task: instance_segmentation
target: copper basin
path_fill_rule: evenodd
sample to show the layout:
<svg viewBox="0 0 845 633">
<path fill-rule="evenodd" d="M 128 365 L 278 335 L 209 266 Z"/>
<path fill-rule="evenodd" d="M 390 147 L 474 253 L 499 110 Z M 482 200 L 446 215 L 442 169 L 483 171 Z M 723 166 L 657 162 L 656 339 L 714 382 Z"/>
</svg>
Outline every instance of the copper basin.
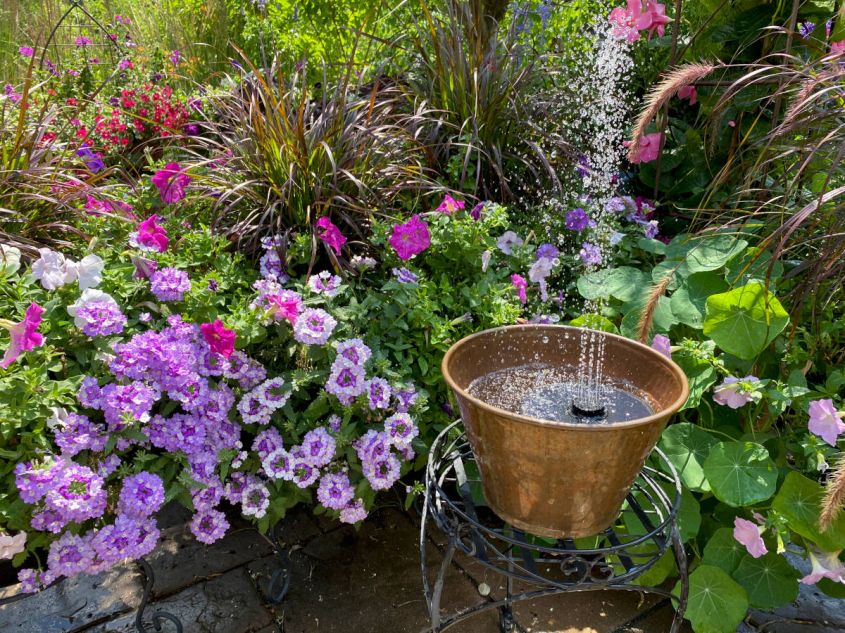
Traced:
<svg viewBox="0 0 845 633">
<path fill-rule="evenodd" d="M 612 525 L 636 477 L 671 416 L 676 413 L 688 397 L 688 383 L 684 372 L 673 362 L 648 346 L 620 336 L 598 332 L 605 344 L 604 373 L 608 378 L 626 381 L 644 393 L 655 413 L 648 417 L 616 423 L 590 425 L 554 422 L 520 415 L 492 406 L 467 393 L 471 381 L 493 371 L 538 362 L 556 366 L 577 366 L 582 330 L 573 326 L 539 325 L 509 326 L 483 331 L 460 340 L 448 350 L 442 362 L 442 373 L 456 396 L 469 440 L 478 463 L 486 499 L 491 509 L 509 524 L 534 534 L 553 538 L 590 536 Z"/>
</svg>

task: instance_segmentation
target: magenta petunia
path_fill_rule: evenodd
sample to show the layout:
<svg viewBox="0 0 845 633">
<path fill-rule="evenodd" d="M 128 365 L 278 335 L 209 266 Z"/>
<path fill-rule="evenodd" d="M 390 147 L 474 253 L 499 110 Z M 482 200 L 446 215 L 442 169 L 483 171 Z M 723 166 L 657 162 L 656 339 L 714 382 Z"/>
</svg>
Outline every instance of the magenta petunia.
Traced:
<svg viewBox="0 0 845 633">
<path fill-rule="evenodd" d="M 427 225 L 416 213 L 407 222 L 394 225 L 392 234 L 389 240 L 390 245 L 394 248 L 399 258 L 403 260 L 407 260 L 416 255 L 426 250 L 430 244 L 430 233 Z"/>
<path fill-rule="evenodd" d="M 435 211 L 450 215 L 456 211 L 464 209 L 465 205 L 465 201 L 457 201 L 451 196 L 447 194 Z"/>
<path fill-rule="evenodd" d="M 178 163 L 169 163 L 152 177 L 151 182 L 158 190 L 162 201 L 166 204 L 173 204 L 180 201 L 185 198 L 185 187 L 189 184 L 191 177 L 183 172 Z"/>
<path fill-rule="evenodd" d="M 204 323 L 199 326 L 204 338 L 213 352 L 217 353 L 228 359 L 234 351 L 236 334 L 233 330 L 226 328 L 221 320 L 217 319 L 212 323 Z"/>
<path fill-rule="evenodd" d="M 169 243 L 169 239 L 166 231 L 163 226 L 157 224 L 158 216 L 153 215 L 148 218 L 137 225 L 136 230 L 137 234 L 135 238 L 138 244 L 150 250 L 161 252 L 165 252 Z"/>
<path fill-rule="evenodd" d="M 22 352 L 29 351 L 43 344 L 44 338 L 42 334 L 37 331 L 41 323 L 42 315 L 45 310 L 33 301 L 27 309 L 24 319 L 20 323 L 0 322 L 0 325 L 9 330 L 11 338 L 10 343 L 0 363 L 0 367 L 6 368 L 14 362 Z"/>
<path fill-rule="evenodd" d="M 318 219 L 316 224 L 318 228 L 322 230 L 318 233 L 318 237 L 332 249 L 336 255 L 339 255 L 343 246 L 346 242 L 347 238 L 343 236 L 338 227 L 332 223 L 331 219 L 327 216 L 323 216 Z"/>
<path fill-rule="evenodd" d="M 514 287 L 518 294 L 520 302 L 524 305 L 527 301 L 527 296 L 526 292 L 527 286 L 527 282 L 523 276 L 514 273 L 511 277 L 511 281 Z"/>
</svg>

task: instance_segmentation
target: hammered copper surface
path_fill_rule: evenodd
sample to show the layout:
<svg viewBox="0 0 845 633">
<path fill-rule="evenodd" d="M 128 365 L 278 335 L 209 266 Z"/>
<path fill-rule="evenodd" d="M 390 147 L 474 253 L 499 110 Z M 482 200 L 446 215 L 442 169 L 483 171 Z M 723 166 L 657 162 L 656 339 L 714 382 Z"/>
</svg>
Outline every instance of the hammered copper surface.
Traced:
<svg viewBox="0 0 845 633">
<path fill-rule="evenodd" d="M 605 340 L 604 373 L 608 378 L 627 381 L 649 396 L 655 415 L 619 423 L 590 425 L 553 422 L 523 416 L 491 406 L 466 392 L 472 380 L 494 371 L 537 362 L 560 366 L 578 366 L 581 329 L 551 325 L 520 325 L 487 330 L 463 339 L 450 348 L 441 363 L 444 377 L 456 395 L 468 437 L 480 469 L 485 497 L 492 510 L 512 525 L 538 535 L 557 538 L 590 536 L 604 530 L 614 521 L 635 478 L 671 416 L 685 403 L 688 393 L 687 378 L 674 362 L 647 346 L 614 334 L 596 333 Z"/>
</svg>

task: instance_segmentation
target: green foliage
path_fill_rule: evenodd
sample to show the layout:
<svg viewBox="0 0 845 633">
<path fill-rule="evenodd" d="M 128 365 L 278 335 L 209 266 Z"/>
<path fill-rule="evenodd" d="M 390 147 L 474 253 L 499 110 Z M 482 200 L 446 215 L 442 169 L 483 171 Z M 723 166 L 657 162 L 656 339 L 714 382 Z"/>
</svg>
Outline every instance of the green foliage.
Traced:
<svg viewBox="0 0 845 633">
<path fill-rule="evenodd" d="M 690 593 L 686 616 L 691 621 L 695 633 L 732 633 L 743 620 L 749 605 L 746 590 L 719 567 L 707 565 L 701 565 L 690 574 Z"/>
</svg>

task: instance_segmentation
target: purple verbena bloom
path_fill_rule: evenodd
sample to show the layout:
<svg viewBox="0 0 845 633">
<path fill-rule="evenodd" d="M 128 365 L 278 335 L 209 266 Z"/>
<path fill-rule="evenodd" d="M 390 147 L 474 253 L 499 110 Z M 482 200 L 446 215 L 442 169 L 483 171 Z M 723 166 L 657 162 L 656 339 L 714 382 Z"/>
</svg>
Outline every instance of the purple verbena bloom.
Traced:
<svg viewBox="0 0 845 633">
<path fill-rule="evenodd" d="M 394 396 L 397 402 L 396 405 L 396 411 L 401 412 L 408 412 L 418 397 L 417 390 L 412 386 L 401 388 L 402 389 L 394 389 Z"/>
<path fill-rule="evenodd" d="M 363 367 L 343 364 L 345 363 L 333 363 L 332 369 L 325 387 L 326 391 L 331 394 L 336 396 L 341 403 L 347 406 L 351 404 L 355 398 L 364 393 L 366 389 L 367 383 L 364 373 Z"/>
<path fill-rule="evenodd" d="M 402 268 L 393 268 L 392 272 L 394 276 L 399 282 L 404 284 L 417 283 L 418 281 L 418 276 L 403 266 Z"/>
<path fill-rule="evenodd" d="M 291 480 L 293 476 L 292 459 L 290 454 L 282 448 L 277 448 L 265 456 L 262 460 L 262 468 L 267 477 L 271 479 L 276 479 Z"/>
<path fill-rule="evenodd" d="M 385 431 L 393 444 L 397 446 L 407 445 L 419 434 L 419 430 L 411 418 L 407 413 L 396 413 L 385 420 Z"/>
<path fill-rule="evenodd" d="M 388 454 L 385 458 L 378 460 L 364 462 L 362 465 L 365 476 L 373 490 L 385 490 L 390 488 L 399 479 L 401 467 L 401 464 L 394 454 Z"/>
<path fill-rule="evenodd" d="M 334 456 L 336 451 L 336 441 L 323 427 L 319 427 L 307 432 L 303 439 L 301 447 L 307 461 L 317 468 L 322 467 L 330 463 Z"/>
<path fill-rule="evenodd" d="M 335 346 L 337 355 L 333 365 L 343 365 L 363 368 L 365 364 L 373 354 L 370 349 L 361 339 L 355 338 L 338 342 Z"/>
<path fill-rule="evenodd" d="M 331 274 L 329 271 L 322 271 L 321 273 L 311 276 L 308 281 L 308 286 L 311 291 L 317 294 L 321 294 L 329 297 L 333 297 L 337 295 L 342 281 L 340 276 Z"/>
<path fill-rule="evenodd" d="M 182 301 L 185 293 L 190 291 L 191 287 L 191 283 L 186 272 L 170 267 L 155 271 L 150 277 L 150 287 L 151 291 L 159 301 Z"/>
<path fill-rule="evenodd" d="M 269 492 L 265 485 L 256 480 L 245 485 L 241 498 L 242 512 L 245 516 L 253 516 L 257 519 L 263 518 L 269 506 Z"/>
<path fill-rule="evenodd" d="M 317 499 L 326 508 L 337 510 L 342 510 L 354 499 L 354 489 L 351 484 L 348 476 L 344 473 L 329 473 L 323 475 L 320 481 L 317 492 Z"/>
<path fill-rule="evenodd" d="M 87 539 L 66 531 L 61 537 L 50 545 L 47 561 L 50 572 L 53 578 L 66 577 L 72 577 L 78 574 L 88 572 L 94 561 L 95 553 Z"/>
<path fill-rule="evenodd" d="M 804 21 L 798 25 L 798 32 L 804 39 L 808 39 L 813 32 L 815 28 L 815 23 L 808 21 Z"/>
<path fill-rule="evenodd" d="M 162 479 L 156 474 L 143 471 L 124 479 L 118 501 L 118 512 L 136 518 L 146 518 L 158 511 L 164 502 L 165 492 Z"/>
<path fill-rule="evenodd" d="M 581 208 L 575 208 L 567 213 L 565 219 L 566 228 L 577 232 L 581 232 L 590 226 L 591 221 L 589 215 Z"/>
<path fill-rule="evenodd" d="M 340 512 L 340 519 L 342 523 L 353 524 L 358 523 L 366 519 L 368 514 L 364 506 L 363 500 L 359 498 L 355 502 L 350 504 Z"/>
<path fill-rule="evenodd" d="M 579 255 L 585 265 L 601 265 L 603 260 L 601 250 L 599 246 L 588 242 L 584 242 L 579 252 Z"/>
<path fill-rule="evenodd" d="M 88 467 L 70 462 L 62 466 L 57 478 L 45 497 L 45 502 L 47 509 L 57 512 L 65 522 L 80 522 L 94 518 L 99 518 L 105 512 L 107 497 L 102 478 Z"/>
<path fill-rule="evenodd" d="M 368 398 L 368 405 L 371 410 L 384 409 L 388 408 L 390 404 L 391 392 L 389 382 L 382 378 L 376 377 L 369 380 L 367 388 Z"/>
<path fill-rule="evenodd" d="M 278 430 L 274 427 L 269 427 L 256 435 L 252 445 L 252 450 L 257 453 L 258 457 L 263 460 L 265 457 L 276 450 L 284 447 L 284 442 L 282 437 Z"/>
<path fill-rule="evenodd" d="M 190 523 L 190 529 L 198 541 L 207 544 L 212 544 L 224 536 L 230 525 L 222 511 L 212 509 L 208 509 L 196 513 L 193 517 Z"/>
<path fill-rule="evenodd" d="M 91 422 L 86 416 L 73 413 L 69 413 L 66 418 L 62 427 L 56 431 L 55 441 L 61 450 L 64 457 L 70 458 L 85 450 L 100 452 L 104 450 L 108 439 L 105 429 L 102 425 Z"/>
<path fill-rule="evenodd" d="M 325 345 L 338 322 L 328 313 L 322 309 L 314 308 L 310 308 L 303 311 L 298 317 L 294 326 L 294 339 L 301 343 L 308 345 Z"/>
<path fill-rule="evenodd" d="M 84 321 L 82 332 L 91 337 L 112 335 L 121 333 L 127 322 L 127 318 L 121 311 L 118 305 L 112 301 L 90 301 L 79 307 L 75 316 L 76 320 Z"/>
</svg>

